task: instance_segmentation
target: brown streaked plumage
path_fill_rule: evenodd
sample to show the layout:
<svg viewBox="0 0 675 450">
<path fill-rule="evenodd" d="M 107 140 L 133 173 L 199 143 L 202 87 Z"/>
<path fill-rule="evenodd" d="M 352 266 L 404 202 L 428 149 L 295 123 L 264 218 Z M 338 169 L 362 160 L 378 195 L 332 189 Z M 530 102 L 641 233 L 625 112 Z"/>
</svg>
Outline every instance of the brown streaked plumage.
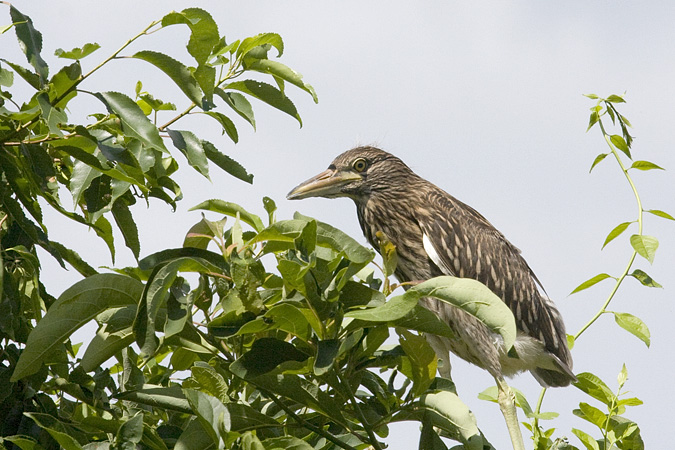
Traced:
<svg viewBox="0 0 675 450">
<path fill-rule="evenodd" d="M 431 336 L 426 337 L 446 365 L 445 372 L 449 374 L 448 350 L 486 370 L 496 378 L 527 370 L 544 386 L 565 386 L 575 381 L 563 320 L 553 302 L 540 292 L 538 280 L 518 250 L 477 211 L 417 175 L 397 157 L 374 147 L 358 147 L 339 155 L 324 172 L 298 186 L 287 195 L 290 200 L 311 197 L 349 197 L 355 202 L 361 227 L 368 241 L 378 250 L 376 232 L 381 231 L 396 247 L 399 259 L 395 276 L 401 281 L 425 280 L 442 274 L 475 279 L 485 284 L 508 305 L 515 316 L 518 332 L 515 348 L 518 358 L 507 355 L 497 336 L 471 315 L 436 299 L 423 299 L 424 306 L 436 313 L 452 327 L 457 337 L 452 340 Z"/>
</svg>

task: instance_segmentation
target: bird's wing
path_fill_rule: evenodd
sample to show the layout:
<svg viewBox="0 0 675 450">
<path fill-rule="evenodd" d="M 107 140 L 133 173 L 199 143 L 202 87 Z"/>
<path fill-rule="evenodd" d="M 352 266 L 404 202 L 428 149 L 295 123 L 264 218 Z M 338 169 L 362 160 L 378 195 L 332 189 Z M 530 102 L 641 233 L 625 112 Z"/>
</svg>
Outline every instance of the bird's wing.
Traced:
<svg viewBox="0 0 675 450">
<path fill-rule="evenodd" d="M 543 342 L 547 350 L 566 362 L 570 359 L 567 348 L 565 332 L 557 310 L 550 300 L 539 292 L 536 278 L 517 248 L 513 245 L 478 212 L 442 191 L 428 193 L 425 204 L 419 208 L 417 219 L 423 234 L 423 243 L 426 252 L 442 274 L 475 279 L 486 285 L 508 305 L 513 313 L 519 330 Z"/>
</svg>

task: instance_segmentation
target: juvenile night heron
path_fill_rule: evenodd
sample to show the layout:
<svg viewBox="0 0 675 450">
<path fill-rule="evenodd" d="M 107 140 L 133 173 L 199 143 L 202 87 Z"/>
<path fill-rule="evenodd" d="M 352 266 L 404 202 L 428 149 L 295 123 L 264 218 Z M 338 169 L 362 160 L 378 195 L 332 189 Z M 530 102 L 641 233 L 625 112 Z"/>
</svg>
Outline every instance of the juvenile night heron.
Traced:
<svg viewBox="0 0 675 450">
<path fill-rule="evenodd" d="M 287 199 L 349 197 L 355 202 L 360 225 L 367 239 L 375 249 L 379 249 L 376 233 L 380 231 L 397 247 L 398 263 L 395 275 L 401 281 L 416 281 L 444 275 L 475 279 L 486 285 L 509 306 L 516 320 L 518 336 L 514 346 L 517 357 L 508 354 L 496 335 L 474 317 L 441 301 L 428 298 L 422 300 L 423 305 L 448 323 L 455 333 L 455 340 L 428 335 L 427 339 L 443 362 L 442 375 L 449 376 L 449 351 L 486 370 L 496 379 L 500 394 L 500 405 L 516 448 L 523 445 L 513 403 L 513 395 L 502 377 L 529 370 L 541 385 L 547 387 L 565 386 L 576 380 L 572 370 L 572 359 L 567 345 L 565 328 L 561 315 L 551 300 L 538 289 L 539 282 L 517 248 L 513 245 L 477 211 L 417 175 L 397 157 L 374 147 L 358 147 L 339 155 L 325 171 L 299 185 L 288 194 Z"/>
</svg>

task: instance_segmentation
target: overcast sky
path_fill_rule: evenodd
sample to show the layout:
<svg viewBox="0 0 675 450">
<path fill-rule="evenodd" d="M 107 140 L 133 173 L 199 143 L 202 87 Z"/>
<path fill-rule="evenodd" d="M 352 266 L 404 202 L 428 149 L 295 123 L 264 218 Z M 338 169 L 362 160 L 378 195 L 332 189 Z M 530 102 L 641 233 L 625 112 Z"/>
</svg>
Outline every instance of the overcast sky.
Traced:
<svg viewBox="0 0 675 450">
<path fill-rule="evenodd" d="M 290 85 L 287 90 L 305 122 L 301 130 L 293 118 L 256 103 L 257 133 L 239 120 L 240 144 L 232 144 L 207 117 L 179 125 L 212 142 L 255 174 L 253 187 L 212 169 L 212 184 L 186 166 L 180 175 L 185 196 L 176 213 L 154 201 L 149 211 L 133 210 L 141 231 L 142 255 L 181 244 L 186 230 L 201 217 L 186 209 L 210 197 L 236 202 L 264 216 L 261 198 L 268 195 L 278 202 L 280 219 L 289 218 L 295 210 L 333 224 L 363 241 L 352 201 L 315 199 L 289 203 L 284 196 L 293 186 L 324 169 L 337 154 L 358 144 L 375 144 L 401 157 L 413 170 L 480 211 L 519 248 L 561 310 L 570 333 L 575 333 L 599 308 L 611 289 L 610 281 L 568 298 L 569 292 L 581 282 L 603 271 L 618 276 L 630 257 L 629 232 L 600 252 L 606 234 L 619 223 L 637 218 L 633 194 L 615 162 L 608 158 L 589 175 L 588 170 L 596 154 L 608 151 L 598 129 L 585 133 L 591 101 L 583 93 L 626 94 L 627 104 L 619 107 L 635 126 L 634 158 L 653 161 L 669 170 L 633 174 L 645 207 L 675 212 L 675 158 L 672 131 L 675 120 L 675 6 L 674 2 L 582 1 L 553 2 L 529 1 L 420 2 L 404 1 L 279 2 L 275 1 L 117 1 L 113 3 L 15 1 L 17 8 L 31 16 L 44 38 L 44 54 L 55 72 L 54 50 L 96 41 L 104 47 L 83 62 L 86 71 L 150 23 L 172 9 L 199 6 L 210 11 L 229 41 L 268 31 L 280 32 L 287 47 L 281 61 L 303 74 L 318 92 L 319 104 Z M 647 289 L 628 279 L 610 309 L 639 315 L 652 331 L 651 349 L 616 325 L 611 316 L 604 317 L 581 338 L 573 351 L 575 372 L 594 372 L 612 387 L 624 361 L 629 373 L 627 388 L 646 403 L 625 413 L 640 425 L 647 448 L 668 448 L 672 443 L 666 425 L 672 425 L 673 383 L 673 294 L 675 287 L 675 223 L 647 216 L 644 233 L 657 236 L 661 243 L 653 266 L 639 258 L 635 267 L 646 271 L 665 288 Z M 488 373 L 454 359 L 453 374 L 461 398 L 469 405 L 489 440 L 499 448 L 508 448 L 508 435 L 497 405 L 476 399 L 477 394 L 494 383 Z M 132 95 L 137 79 L 157 97 L 174 100 L 183 96 L 162 73 L 141 61 L 114 61 L 83 87 L 89 90 L 117 90 Z M 581 444 L 569 431 L 576 426 L 598 437 L 599 433 L 570 412 L 581 401 L 594 401 L 573 387 L 549 390 L 543 409 L 559 411 L 562 417 L 550 423 L 580 448 Z M 105 245 L 77 225 L 53 218 L 49 236 L 74 248 L 95 265 L 111 265 Z M 183 48 L 188 33 L 174 27 L 141 40 L 132 50 Z M 414 425 L 393 425 L 387 442 L 393 450 L 416 448 L 419 433 Z M 43 267 L 50 291 L 57 295 L 79 278 L 73 272 L 65 273 L 49 262 Z M 528 373 L 511 380 L 535 404 L 540 387 Z M 1 56 L 23 63 L 11 32 L 0 37 Z M 102 107 L 82 95 L 70 116 Z M 131 254 L 120 246 L 117 265 L 133 264 Z"/>
</svg>

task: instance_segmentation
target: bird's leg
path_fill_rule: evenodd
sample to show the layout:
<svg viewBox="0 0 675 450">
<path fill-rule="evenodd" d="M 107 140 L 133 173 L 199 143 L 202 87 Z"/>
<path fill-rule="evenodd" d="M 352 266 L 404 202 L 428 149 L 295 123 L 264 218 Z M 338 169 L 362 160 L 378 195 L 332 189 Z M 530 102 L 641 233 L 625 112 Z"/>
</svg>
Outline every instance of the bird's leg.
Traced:
<svg viewBox="0 0 675 450">
<path fill-rule="evenodd" d="M 498 402 L 502 413 L 505 419 L 514 450 L 525 450 L 524 442 L 520 427 L 518 420 L 515 399 L 515 395 L 511 389 L 502 377 L 496 378 L 498 389 Z"/>
</svg>

